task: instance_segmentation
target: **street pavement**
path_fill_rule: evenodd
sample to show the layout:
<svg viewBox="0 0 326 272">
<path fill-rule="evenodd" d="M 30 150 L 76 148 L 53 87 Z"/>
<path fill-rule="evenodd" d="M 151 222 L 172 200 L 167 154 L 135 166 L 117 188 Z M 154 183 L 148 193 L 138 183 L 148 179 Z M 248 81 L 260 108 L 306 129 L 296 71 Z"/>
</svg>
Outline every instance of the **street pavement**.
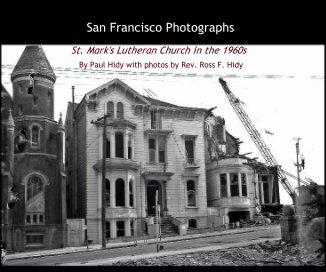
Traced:
<svg viewBox="0 0 326 272">
<path fill-rule="evenodd" d="M 189 254 L 198 252 L 218 250 L 239 247 L 245 247 L 251 245 L 260 243 L 264 243 L 268 241 L 279 241 L 281 238 L 262 238 L 256 240 L 220 245 L 195 248 L 167 251 L 163 251 L 155 253 L 143 254 L 134 256 L 132 255 L 110 258 L 100 259 L 84 262 L 74 262 L 62 264 L 62 266 L 97 266 L 110 265 L 114 264 L 118 262 L 126 262 L 152 258 L 158 257 L 173 256 L 184 254 Z"/>
<path fill-rule="evenodd" d="M 265 238 L 252 241 L 239 242 L 225 245 L 212 246 L 172 251 L 164 251 L 155 253 L 133 256 L 124 256 L 120 258 L 114 258 L 102 260 L 95 260 L 82 265 L 99 265 L 108 264 L 119 261 L 130 260 L 160 256 L 164 256 L 187 253 L 206 250 L 213 250 L 232 247 L 241 247 L 255 243 L 270 241 L 280 240 L 280 238 Z M 7 260 L 13 260 L 33 258 L 48 256 L 62 255 L 79 252 L 103 250 L 101 243 L 93 245 L 77 247 L 69 247 L 57 249 L 16 253 L 7 255 Z M 203 238 L 201 237 L 219 236 L 252 232 L 260 231 L 264 229 L 273 228 L 280 228 L 280 225 L 268 225 L 270 226 L 265 226 L 242 228 L 219 231 L 208 232 L 199 234 L 193 234 L 181 236 L 166 237 L 162 239 L 161 243 L 176 241 Z M 106 249 L 129 247 L 135 245 L 135 241 L 129 242 L 106 243 Z M 146 240 L 138 240 L 137 245 L 146 244 L 153 244 L 157 243 L 157 239 L 150 239 Z M 81 265 L 81 262 L 77 263 L 72 263 L 68 265 Z"/>
</svg>

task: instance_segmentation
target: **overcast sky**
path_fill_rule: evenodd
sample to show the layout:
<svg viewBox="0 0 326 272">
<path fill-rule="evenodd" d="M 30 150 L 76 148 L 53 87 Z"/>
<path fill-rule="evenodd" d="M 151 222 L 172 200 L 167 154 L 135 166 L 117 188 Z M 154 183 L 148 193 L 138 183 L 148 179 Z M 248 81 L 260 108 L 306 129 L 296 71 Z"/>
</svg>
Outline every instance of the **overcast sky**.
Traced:
<svg viewBox="0 0 326 272">
<path fill-rule="evenodd" d="M 296 175 L 296 154 L 294 137 L 301 137 L 300 148 L 306 159 L 306 167 L 301 173 L 301 178 L 310 177 L 319 184 L 324 184 L 324 144 L 325 140 L 324 99 L 324 46 L 260 45 L 251 46 L 242 45 L 246 50 L 246 54 L 222 54 L 226 45 L 201 45 L 196 47 L 203 49 L 202 54 L 193 54 L 196 45 L 189 45 L 191 53 L 174 55 L 168 54 L 136 55 L 137 54 L 121 55 L 116 54 L 119 45 L 111 45 L 116 53 L 92 55 L 85 54 L 90 45 L 80 45 L 83 54 L 72 54 L 74 45 L 43 45 L 43 49 L 57 77 L 55 85 L 55 117 L 58 121 L 60 111 L 65 118 L 67 104 L 71 99 L 71 86 L 75 85 L 76 102 L 80 101 L 84 94 L 115 78 L 119 78 L 139 93 L 147 95 L 145 89 L 149 89 L 157 95 L 157 99 L 182 106 L 211 108 L 217 107 L 214 113 L 225 118 L 226 128 L 230 133 L 244 142 L 240 147 L 240 154 L 251 152 L 250 157 L 259 157 L 260 162 L 264 160 L 228 101 L 217 78 L 223 77 L 231 90 L 242 102 L 245 110 L 280 165 L 289 172 Z M 10 75 L 25 47 L 20 45 L 2 45 L 2 83 L 12 95 Z M 121 70 L 106 66 L 110 61 L 123 63 L 137 61 L 143 65 L 138 68 L 127 68 L 125 64 Z M 144 68 L 146 62 L 156 65 L 166 63 L 170 66 L 171 61 L 180 64 L 179 69 L 163 68 Z M 80 61 L 89 64 L 90 61 L 106 64 L 105 68 L 79 69 Z M 285 204 L 292 201 L 280 185 L 281 202 Z M 221 49 L 217 54 L 205 54 L 205 49 L 210 46 Z M 226 67 L 227 62 L 238 62 L 243 64 L 240 69 Z M 215 63 L 215 68 L 200 68 L 200 61 L 207 63 Z M 137 45 L 136 48 L 156 48 L 160 50 L 164 45 L 155 46 L 149 45 Z M 180 68 L 182 61 L 195 64 L 194 68 Z M 293 179 L 289 178 L 292 187 L 296 188 L 297 182 Z M 169 45 L 173 48 L 185 48 L 186 46 Z M 220 60 L 224 68 L 216 67 Z M 273 134 L 266 134 L 265 129 Z M 131 47 L 122 44 L 123 48 Z"/>
</svg>

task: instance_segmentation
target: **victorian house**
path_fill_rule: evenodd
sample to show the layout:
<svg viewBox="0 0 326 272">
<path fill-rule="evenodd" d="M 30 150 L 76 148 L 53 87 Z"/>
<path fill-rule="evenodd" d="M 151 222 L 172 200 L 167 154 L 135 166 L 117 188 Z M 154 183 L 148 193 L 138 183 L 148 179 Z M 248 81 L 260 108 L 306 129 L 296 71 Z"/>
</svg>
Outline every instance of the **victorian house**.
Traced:
<svg viewBox="0 0 326 272">
<path fill-rule="evenodd" d="M 69 103 L 66 118 L 66 127 L 67 131 L 66 146 L 69 193 L 68 198 L 71 208 L 71 212 L 76 211 L 75 217 L 86 218 L 88 238 L 95 243 L 100 243 L 102 236 L 101 224 L 102 198 L 102 173 L 105 173 L 105 200 L 106 238 L 112 238 L 126 236 L 132 236 L 138 233 L 145 232 L 156 212 L 156 203 L 160 208 L 162 221 L 189 226 L 207 227 L 207 211 L 206 180 L 204 142 L 204 120 L 207 110 L 200 108 L 181 107 L 148 97 L 142 95 L 118 79 L 115 79 L 87 93 L 78 105 Z M 104 115 L 107 115 L 106 122 L 105 140 L 103 139 Z M 105 170 L 103 171 L 103 156 L 105 160 Z M 106 148 L 103 153 L 104 140 Z"/>
</svg>

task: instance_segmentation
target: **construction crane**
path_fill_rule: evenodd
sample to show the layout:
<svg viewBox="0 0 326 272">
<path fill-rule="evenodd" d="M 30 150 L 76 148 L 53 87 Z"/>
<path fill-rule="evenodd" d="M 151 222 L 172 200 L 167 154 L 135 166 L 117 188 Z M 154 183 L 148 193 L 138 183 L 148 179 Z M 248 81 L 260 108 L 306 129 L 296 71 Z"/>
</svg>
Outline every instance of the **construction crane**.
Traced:
<svg viewBox="0 0 326 272">
<path fill-rule="evenodd" d="M 227 83 L 221 78 L 219 78 L 219 82 L 222 86 L 227 97 L 230 103 L 238 116 L 252 139 L 257 147 L 264 158 L 268 166 L 273 166 L 277 167 L 277 172 L 278 178 L 284 188 L 289 195 L 292 199 L 293 203 L 295 203 L 295 193 L 291 185 L 287 179 L 285 174 L 289 175 L 294 178 L 296 177 L 289 173 L 281 169 L 281 166 L 277 162 L 270 150 L 263 140 L 257 129 L 254 126 L 252 122 L 247 114 L 243 108 L 241 104 L 242 104 L 240 100 L 234 95 L 228 87 Z M 300 179 L 303 184 L 307 184 L 308 183 Z"/>
</svg>

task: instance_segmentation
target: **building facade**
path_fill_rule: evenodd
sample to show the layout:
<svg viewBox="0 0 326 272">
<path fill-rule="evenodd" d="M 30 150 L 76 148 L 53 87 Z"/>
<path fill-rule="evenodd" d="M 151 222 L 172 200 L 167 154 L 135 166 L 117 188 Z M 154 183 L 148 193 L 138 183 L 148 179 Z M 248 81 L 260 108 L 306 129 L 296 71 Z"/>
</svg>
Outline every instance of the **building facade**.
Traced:
<svg viewBox="0 0 326 272">
<path fill-rule="evenodd" d="M 54 85 L 56 77 L 44 53 L 43 49 L 39 46 L 27 46 L 23 52 L 11 75 L 11 80 L 13 85 L 12 122 L 11 126 L 12 132 L 6 141 L 14 143 L 7 145 L 7 151 L 8 157 L 12 156 L 13 160 L 12 168 L 13 178 L 12 186 L 18 194 L 18 200 L 10 211 L 12 218 L 7 227 L 12 231 L 8 248 L 17 251 L 57 248 L 65 246 L 66 210 L 66 192 L 64 165 L 64 154 L 63 150 L 65 135 L 61 117 L 58 123 L 54 119 Z M 8 115 L 8 123 L 10 123 L 11 114 Z"/>
<path fill-rule="evenodd" d="M 7 248 L 11 248 L 11 230 L 10 226 L 12 225 L 12 213 L 10 209 L 8 209 L 8 204 L 10 200 L 10 192 L 13 187 L 13 182 L 14 152 L 13 154 L 14 146 L 14 131 L 15 125 L 13 121 L 12 114 L 12 98 L 3 85 L 1 88 L 1 240 Z"/>
<path fill-rule="evenodd" d="M 78 146 L 76 150 L 76 169 L 72 168 L 72 172 L 76 172 L 75 181 L 68 181 L 72 188 L 69 202 L 74 204 L 73 195 L 77 195 L 77 203 L 78 217 L 87 219 L 88 238 L 94 242 L 100 242 L 102 237 L 101 225 L 103 156 L 105 157 L 106 201 L 106 238 L 113 238 L 123 236 L 131 236 L 138 232 L 143 231 L 144 223 L 148 218 L 155 216 L 155 198 L 157 194 L 162 217 L 177 221 L 187 225 L 195 225 L 199 227 L 207 227 L 207 219 L 206 177 L 204 150 L 204 120 L 207 109 L 183 107 L 174 105 L 141 95 L 120 80 L 115 79 L 87 93 L 81 102 L 73 109 L 73 104 L 69 103 L 66 119 L 66 126 L 72 123 L 71 115 L 74 117 Z M 103 153 L 103 117 L 105 113 L 107 117 L 105 139 L 106 149 Z M 75 154 L 68 148 L 66 152 L 71 155 Z M 67 134 L 67 139 L 72 139 L 72 134 Z M 67 147 L 72 146 L 67 141 Z"/>
<path fill-rule="evenodd" d="M 210 115 L 205 120 L 206 127 L 205 131 L 206 157 L 207 195 L 208 206 L 212 208 L 210 212 L 214 215 L 211 223 L 216 226 L 237 222 L 241 219 L 244 220 L 253 220 L 255 214 L 270 206 L 280 203 L 277 171 L 276 167 L 268 167 L 261 163 L 244 155 L 239 155 L 239 140 L 228 133 L 225 128 L 225 122 L 223 118 Z"/>
</svg>

